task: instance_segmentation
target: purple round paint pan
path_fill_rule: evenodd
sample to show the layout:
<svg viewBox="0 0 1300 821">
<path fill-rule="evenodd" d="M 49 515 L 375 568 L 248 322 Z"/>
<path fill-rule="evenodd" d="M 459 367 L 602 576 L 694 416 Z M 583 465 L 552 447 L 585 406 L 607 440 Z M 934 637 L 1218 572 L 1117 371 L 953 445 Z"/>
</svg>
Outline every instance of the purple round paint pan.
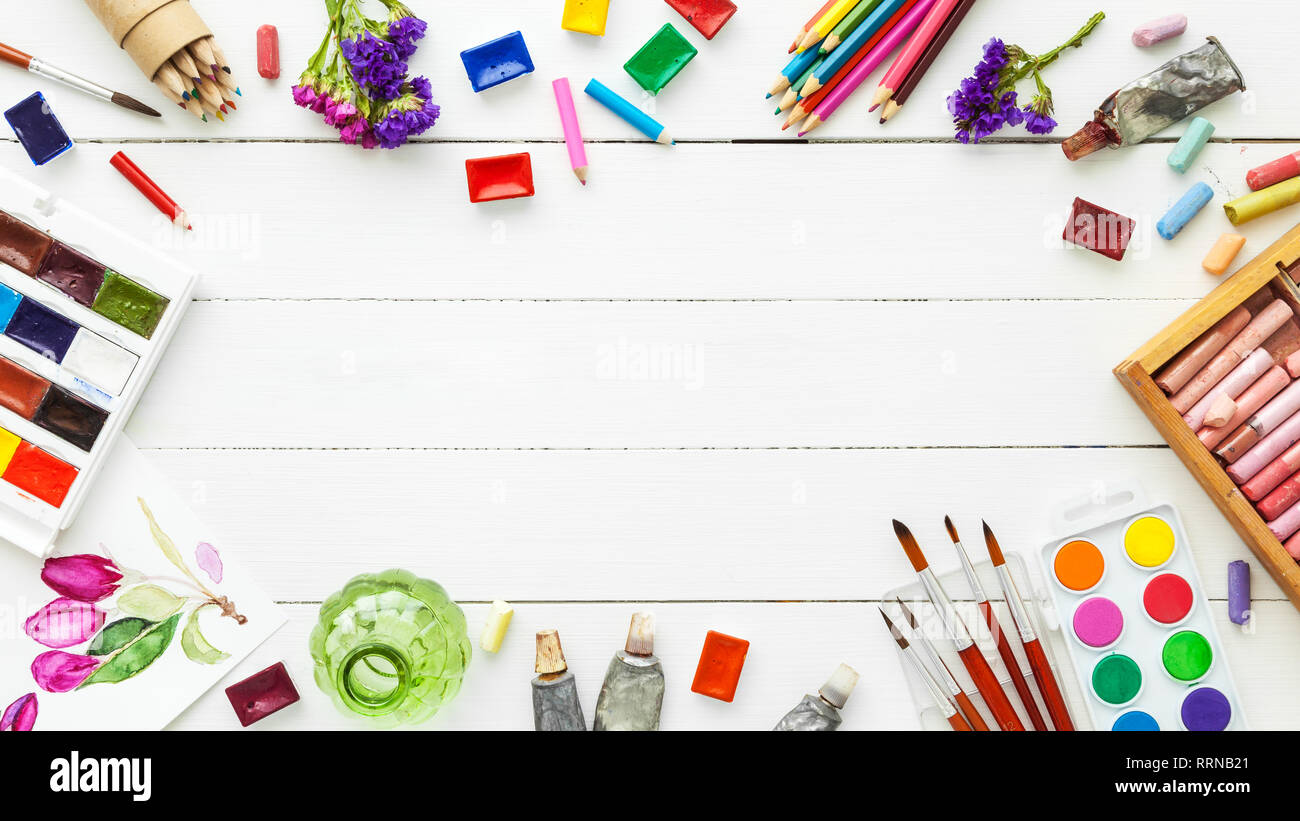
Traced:
<svg viewBox="0 0 1300 821">
<path fill-rule="evenodd" d="M 1220 691 L 1211 687 L 1203 687 L 1194 690 L 1186 696 L 1181 706 L 1180 715 L 1183 726 L 1190 731 L 1216 732 L 1225 730 L 1232 720 L 1232 707 L 1227 697 Z"/>
</svg>

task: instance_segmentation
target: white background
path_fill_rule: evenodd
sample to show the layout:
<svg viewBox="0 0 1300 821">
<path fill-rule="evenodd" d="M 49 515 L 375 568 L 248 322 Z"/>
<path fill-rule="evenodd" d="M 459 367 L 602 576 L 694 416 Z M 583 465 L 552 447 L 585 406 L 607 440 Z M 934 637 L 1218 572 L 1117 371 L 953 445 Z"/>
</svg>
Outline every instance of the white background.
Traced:
<svg viewBox="0 0 1300 821">
<path fill-rule="evenodd" d="M 1090 40 L 1048 70 L 1062 126 L 1050 140 L 1005 131 L 1007 140 L 973 148 L 953 144 L 943 101 L 994 35 L 1041 53 L 1064 41 L 1100 6 L 1084 1 L 985 0 L 976 6 L 900 116 L 883 128 L 865 113 L 869 89 L 859 92 L 808 145 L 789 139 L 762 95 L 784 63 L 789 40 L 817 3 L 749 0 L 711 43 L 658 0 L 615 0 L 603 40 L 560 30 L 561 0 L 414 0 L 432 26 L 413 67 L 430 77 L 444 114 L 427 141 L 387 153 L 334 144 L 331 129 L 289 101 L 290 85 L 325 31 L 322 3 L 195 0 L 243 82 L 238 114 L 205 126 L 165 103 L 79 2 L 10 5 L 3 14 L 6 41 L 166 110 L 159 123 L 5 67 L 0 96 L 6 106 L 41 88 L 79 147 L 38 170 L 6 132 L 0 162 L 137 235 L 166 245 L 205 274 L 198 298 L 127 430 L 291 616 L 289 625 L 230 676 L 228 684 L 283 658 L 304 699 L 256 728 L 358 727 L 315 690 L 305 643 L 320 600 L 355 574 L 399 565 L 441 581 L 466 608 L 475 641 L 490 599 L 511 599 L 518 611 L 500 656 L 477 653 L 461 696 L 426 728 L 529 728 L 533 631 L 557 627 L 589 707 L 633 609 L 653 609 L 669 681 L 664 728 L 765 729 L 845 660 L 865 675 L 845 714 L 849 729 L 917 727 L 914 708 L 872 601 L 913 577 L 888 525 L 893 516 L 909 522 L 939 568 L 956 566 L 941 526 L 948 513 L 977 551 L 981 517 L 997 528 L 1003 547 L 1030 556 L 1047 538 L 1047 511 L 1058 501 L 1128 474 L 1179 506 L 1253 727 L 1300 729 L 1292 701 L 1300 617 L 1255 563 L 1256 634 L 1244 635 L 1225 619 L 1226 563 L 1249 553 L 1120 388 L 1109 369 L 1215 285 L 1198 262 L 1228 224 L 1219 206 L 1246 191 L 1245 170 L 1300 147 L 1294 100 L 1294 6 L 1288 2 L 1117 2 Z M 1251 88 L 1204 111 L 1218 130 L 1194 167 L 1181 177 L 1164 164 L 1173 137 L 1068 163 L 1056 145 L 1112 90 L 1210 35 L 1221 38 Z M 678 147 L 650 145 L 579 91 L 592 76 L 633 95 L 621 65 L 662 23 L 672 22 L 701 52 L 654 102 Z M 1075 195 L 1139 219 L 1139 235 L 1122 264 L 1061 245 L 1060 230 Z M 532 153 L 537 197 L 474 207 L 466 201 L 464 159 L 519 151 Z M 478 96 L 471 92 L 457 52 L 515 29 L 523 30 L 538 71 Z M 726 705 L 688 692 L 704 631 L 711 628 L 753 642 L 736 701 Z M 196 233 L 177 239 L 107 162 L 121 148 L 196 216 Z M 549 81 L 572 78 L 592 166 L 590 186 L 581 189 L 568 167 Z M 1155 238 L 1154 221 L 1197 179 L 1214 187 L 1217 199 L 1172 243 Z M 1146 51 L 1128 41 L 1134 25 L 1181 8 L 1192 21 L 1187 35 Z M 255 76 L 255 29 L 265 22 L 281 29 L 284 75 L 276 82 Z M 238 727 L 219 687 L 172 725 L 189 729 Z M 1292 211 L 1245 225 L 1247 260 L 1295 222 Z M 25 557 L 5 555 L 5 571 L 37 572 Z M 671 363 L 665 372 L 644 370 L 645 356 Z"/>
</svg>

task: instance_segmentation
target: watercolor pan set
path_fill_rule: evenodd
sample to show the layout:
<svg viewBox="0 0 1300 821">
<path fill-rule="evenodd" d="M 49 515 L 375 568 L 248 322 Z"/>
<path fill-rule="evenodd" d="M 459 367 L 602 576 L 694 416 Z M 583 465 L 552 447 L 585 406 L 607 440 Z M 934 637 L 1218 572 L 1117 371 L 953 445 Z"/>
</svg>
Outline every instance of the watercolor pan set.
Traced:
<svg viewBox="0 0 1300 821">
<path fill-rule="evenodd" d="M 1300 561 L 1283 546 L 1287 531 L 1255 508 L 1264 498 L 1252 499 L 1245 489 L 1251 483 L 1245 467 L 1254 461 L 1266 444 L 1259 436 L 1274 436 L 1266 449 L 1270 450 L 1283 438 L 1300 431 L 1300 417 L 1272 420 L 1300 389 L 1292 390 L 1300 362 L 1295 355 L 1300 345 L 1300 294 L 1294 278 L 1300 273 L 1300 226 L 1294 227 L 1115 368 L 1116 377 L 1295 606 L 1300 610 Z M 1300 518 L 1300 509 L 1275 499 L 1262 508 L 1281 517 Z M 1233 413 L 1219 429 L 1203 423 L 1210 413 Z M 1273 475 L 1283 472 L 1284 465 L 1271 465 Z M 1300 541 L 1292 547 L 1300 554 Z"/>
<path fill-rule="evenodd" d="M 39 556 L 46 552 L 60 532 L 71 523 L 99 466 L 138 400 L 192 296 L 198 276 L 152 248 L 113 229 L 91 215 L 6 172 L 0 171 L 0 538 Z"/>
<path fill-rule="evenodd" d="M 1212 612 L 1203 591 L 1183 524 L 1173 505 L 1147 502 L 1140 489 L 1109 485 L 1104 501 L 1087 497 L 1062 505 L 1053 520 L 1053 532 L 1060 534 L 1042 547 L 1039 553 L 1055 613 L 1048 620 L 1058 623 L 1096 729 L 1213 731 L 1247 729 Z"/>
<path fill-rule="evenodd" d="M 893 622 L 905 633 L 913 648 L 937 676 L 944 675 L 933 668 L 919 638 L 927 638 L 952 676 L 991 729 L 997 727 L 991 712 L 954 648 L 951 636 L 921 583 L 916 581 L 884 593 L 882 608 Z M 937 575 L 939 583 L 953 600 L 956 609 L 1026 728 L 1032 729 L 1023 703 L 1013 685 L 1011 675 L 999 654 L 995 640 L 972 597 L 968 581 L 961 568 Z M 1054 634 L 1045 628 L 1040 612 L 1041 600 L 1032 584 L 1024 560 L 1015 551 L 1005 551 L 1006 566 L 1025 602 L 1027 613 L 1036 633 L 1041 639 L 1048 662 L 1063 687 L 1071 680 L 1062 674 L 1047 638 Z M 951 731 L 950 724 L 940 712 L 928 688 L 900 653 L 901 663 L 923 730 Z M 992 563 L 987 560 L 973 563 L 974 571 L 990 601 L 999 624 L 1007 631 L 1014 630 L 1011 613 L 1000 593 L 998 574 Z M 1049 715 L 1039 684 L 1019 642 L 1012 639 L 1010 646 L 1042 716 Z M 914 631 L 894 599 L 901 600 L 915 616 L 920 629 Z M 1077 716 L 1072 716 L 1076 727 L 1080 728 Z"/>
</svg>

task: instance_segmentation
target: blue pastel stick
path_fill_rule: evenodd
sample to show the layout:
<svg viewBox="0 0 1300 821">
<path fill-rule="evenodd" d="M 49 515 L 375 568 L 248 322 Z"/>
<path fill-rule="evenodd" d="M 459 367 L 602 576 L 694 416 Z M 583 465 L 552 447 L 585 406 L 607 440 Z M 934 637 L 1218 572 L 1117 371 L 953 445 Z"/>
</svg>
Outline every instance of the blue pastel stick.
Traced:
<svg viewBox="0 0 1300 821">
<path fill-rule="evenodd" d="M 665 126 L 642 111 L 635 105 L 593 78 L 585 88 L 586 93 L 649 138 L 663 144 L 675 146 L 675 142 L 667 132 Z"/>
<path fill-rule="evenodd" d="M 844 66 L 894 13 L 903 6 L 906 0 L 885 0 L 861 22 L 855 30 L 835 49 L 826 56 L 826 60 L 814 71 L 813 75 L 820 85 L 824 85 L 838 70 Z"/>
<path fill-rule="evenodd" d="M 1172 240 L 1202 208 L 1213 199 L 1213 190 L 1205 182 L 1198 182 L 1189 189 L 1169 210 L 1157 223 L 1157 232 L 1165 240 Z"/>
<path fill-rule="evenodd" d="M 1214 125 L 1202 117 L 1196 117 L 1190 123 L 1185 133 L 1175 146 L 1168 157 L 1167 161 L 1170 166 L 1180 173 L 1184 173 L 1197 157 L 1214 132 Z"/>
</svg>

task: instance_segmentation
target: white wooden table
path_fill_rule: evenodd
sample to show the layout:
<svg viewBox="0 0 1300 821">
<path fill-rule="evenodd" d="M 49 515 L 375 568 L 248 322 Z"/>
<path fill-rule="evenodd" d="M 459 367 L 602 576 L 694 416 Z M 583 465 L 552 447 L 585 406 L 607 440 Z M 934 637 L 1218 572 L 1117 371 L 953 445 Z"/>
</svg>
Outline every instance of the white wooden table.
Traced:
<svg viewBox="0 0 1300 821">
<path fill-rule="evenodd" d="M 902 115 L 879 128 L 860 93 L 808 145 L 787 139 L 762 96 L 814 1 L 749 0 L 711 43 L 658 0 L 616 0 L 603 40 L 560 30 L 561 0 L 413 0 L 432 26 L 414 67 L 431 78 L 444 116 L 425 141 L 388 154 L 340 146 L 319 118 L 292 106 L 288 90 L 324 31 L 322 4 L 287 0 L 194 0 L 233 60 L 245 93 L 228 123 L 204 125 L 169 107 L 161 125 L 12 70 L 0 71 L 0 100 L 12 102 L 40 87 L 80 145 L 53 165 L 35 170 L 6 131 L 0 162 L 144 237 L 175 246 L 153 209 L 106 165 L 122 145 L 198 220 L 175 254 L 206 273 L 198 299 L 128 429 L 290 614 L 290 624 L 230 675 L 230 682 L 283 658 L 304 698 L 257 729 L 358 727 L 314 689 L 305 642 L 320 600 L 355 574 L 400 565 L 438 580 L 465 605 L 475 640 L 491 598 L 512 600 L 518 612 L 500 656 L 477 652 L 461 696 L 426 728 L 529 728 L 533 631 L 557 627 L 588 706 L 634 609 L 653 609 L 669 681 L 664 728 L 765 729 L 844 660 L 865 674 L 844 724 L 855 729 L 912 728 L 918 721 L 873 601 L 913 577 L 890 532 L 890 517 L 910 522 L 940 567 L 955 566 L 940 524 L 949 513 L 976 547 L 980 517 L 995 525 L 1004 547 L 1029 555 L 1045 538 L 1049 505 L 1121 475 L 1179 504 L 1253 726 L 1300 729 L 1289 685 L 1300 676 L 1300 617 L 1255 564 L 1256 634 L 1244 635 L 1225 619 L 1226 562 L 1250 555 L 1109 374 L 1111 366 L 1214 286 L 1198 262 L 1226 224 L 1218 205 L 1245 190 L 1244 171 L 1297 147 L 1292 2 L 986 0 L 976 6 Z M 1068 164 L 1053 141 L 1075 130 L 1112 89 L 1201 41 L 1217 34 L 1245 72 L 1250 91 L 1209 108 L 1216 138 L 1185 178 L 1165 166 L 1169 138 Z M 954 145 L 943 101 L 992 35 L 1043 52 L 1063 41 L 1100 7 L 1110 15 L 1089 40 L 1048 72 L 1062 125 L 1052 140 L 1020 132 L 979 148 Z M 579 188 L 568 167 L 549 81 L 567 74 L 579 90 L 591 75 L 631 94 L 622 63 L 664 22 L 673 22 L 701 52 L 657 100 L 657 114 L 681 144 L 656 147 L 581 95 L 578 102 L 592 161 L 591 185 Z M 5 41 L 165 107 L 79 1 L 7 7 Z M 1139 237 L 1123 264 L 1061 246 L 1060 227 L 1076 194 L 1140 219 Z M 532 152 L 537 197 L 477 207 L 466 202 L 464 159 L 517 151 Z M 539 70 L 480 96 L 470 92 L 457 52 L 521 28 Z M 735 703 L 724 704 L 688 692 L 705 630 L 744 636 L 753 643 Z M 1172 243 L 1155 238 L 1154 221 L 1198 179 L 1214 186 L 1217 200 Z M 1177 9 L 1192 19 L 1183 38 L 1143 51 L 1128 42 L 1134 25 Z M 280 27 L 285 76 L 271 83 L 255 76 L 254 29 L 264 22 Z M 173 724 L 188 729 L 238 727 L 219 688 Z M 1248 259 L 1296 220 L 1294 210 L 1246 225 Z"/>
</svg>

